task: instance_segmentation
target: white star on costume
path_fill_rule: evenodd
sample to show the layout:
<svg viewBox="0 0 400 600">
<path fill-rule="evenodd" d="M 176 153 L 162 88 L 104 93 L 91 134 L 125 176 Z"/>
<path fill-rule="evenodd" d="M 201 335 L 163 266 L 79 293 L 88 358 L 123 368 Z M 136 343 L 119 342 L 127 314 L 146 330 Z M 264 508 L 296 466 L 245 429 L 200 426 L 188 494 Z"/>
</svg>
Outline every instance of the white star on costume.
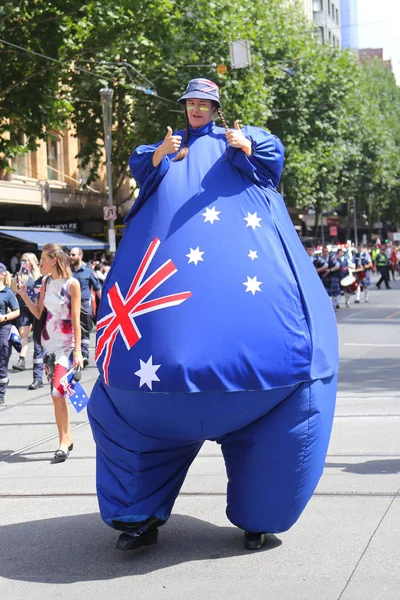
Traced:
<svg viewBox="0 0 400 600">
<path fill-rule="evenodd" d="M 257 213 L 256 211 L 253 215 L 248 212 L 248 216 L 243 219 L 247 221 L 247 223 L 246 227 L 252 227 L 254 232 L 256 227 L 260 227 L 262 226 L 258 223 L 263 219 L 257 217 Z"/>
<path fill-rule="evenodd" d="M 161 381 L 155 373 L 161 365 L 154 365 L 152 362 L 152 356 L 151 356 L 146 363 L 140 359 L 140 369 L 133 374 L 137 375 L 140 379 L 139 388 L 146 384 L 152 391 L 152 381 Z"/>
<path fill-rule="evenodd" d="M 246 255 L 252 259 L 250 260 L 253 260 L 257 258 L 258 258 L 257 251 L 254 251 L 250 250 L 248 255 Z"/>
<path fill-rule="evenodd" d="M 247 276 L 247 282 L 242 283 L 247 287 L 246 292 L 250 291 L 253 295 L 254 296 L 256 291 L 262 292 L 261 291 L 260 286 L 263 282 L 257 281 L 257 276 L 253 277 L 255 278 L 249 278 L 251 277 Z"/>
<path fill-rule="evenodd" d="M 198 262 L 201 261 L 205 261 L 203 260 L 202 255 L 206 252 L 202 252 L 199 250 L 199 246 L 195 249 L 190 248 L 190 253 L 185 255 L 189 258 L 188 265 L 192 262 L 197 266 Z"/>
<path fill-rule="evenodd" d="M 209 222 L 213 224 L 215 220 L 220 220 L 218 216 L 219 215 L 221 211 L 216 211 L 216 207 L 215 206 L 211 208 L 213 209 L 206 208 L 206 212 L 201 215 L 205 217 L 204 223 L 205 222 Z"/>
</svg>

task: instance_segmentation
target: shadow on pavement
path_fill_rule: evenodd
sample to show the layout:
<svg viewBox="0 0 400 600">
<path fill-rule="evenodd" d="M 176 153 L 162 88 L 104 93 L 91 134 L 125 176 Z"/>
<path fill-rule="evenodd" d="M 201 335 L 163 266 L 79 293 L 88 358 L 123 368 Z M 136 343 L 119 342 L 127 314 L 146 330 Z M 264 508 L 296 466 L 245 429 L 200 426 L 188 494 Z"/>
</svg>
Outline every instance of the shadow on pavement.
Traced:
<svg viewBox="0 0 400 600">
<path fill-rule="evenodd" d="M 376 474 L 395 474 L 400 473 L 400 459 L 385 459 L 383 460 L 373 460 L 360 463 L 325 463 L 325 467 L 337 468 L 341 468 L 343 472 L 369 475 Z"/>
<path fill-rule="evenodd" d="M 97 513 L 92 513 L 27 522 L 0 527 L 0 537 L 4 551 L 0 563 L 0 577 L 15 580 L 48 583 L 69 583 L 83 581 L 105 580 L 135 575 L 141 575 L 179 564 L 198 560 L 217 559 L 253 554 L 243 548 L 243 532 L 235 527 L 221 527 L 196 518 L 177 514 L 173 515 L 167 524 L 160 529 L 158 544 L 123 553 L 115 549 L 115 543 L 120 533 L 104 525 Z M 258 552 L 271 550 L 280 546 L 282 542 L 272 534 L 263 549 Z"/>
<path fill-rule="evenodd" d="M 398 358 L 380 358 L 379 356 L 383 350 L 390 351 L 390 348 L 386 349 L 376 348 L 376 356 L 369 358 L 360 358 L 344 360 L 342 359 L 339 370 L 338 387 L 339 391 L 354 392 L 360 393 L 361 391 L 376 392 L 376 399 L 378 400 L 380 395 L 384 395 L 386 391 L 398 392 L 400 388 L 400 371 L 398 368 L 399 362 Z M 399 406 L 400 404 L 400 393 L 399 395 Z M 392 350 L 399 350 L 395 348 Z"/>
</svg>

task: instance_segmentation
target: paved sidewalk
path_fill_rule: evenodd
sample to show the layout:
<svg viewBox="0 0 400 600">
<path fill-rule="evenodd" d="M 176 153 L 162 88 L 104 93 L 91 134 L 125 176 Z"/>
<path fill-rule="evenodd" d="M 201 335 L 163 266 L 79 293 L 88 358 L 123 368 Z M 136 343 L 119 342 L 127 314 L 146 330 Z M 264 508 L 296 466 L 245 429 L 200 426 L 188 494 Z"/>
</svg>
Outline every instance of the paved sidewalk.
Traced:
<svg viewBox="0 0 400 600">
<path fill-rule="evenodd" d="M 0 408 L 0 600 L 58 600 L 126 598 L 177 600 L 274 599 L 281 600 L 400 600 L 400 546 L 398 531 L 400 510 L 400 283 L 395 282 L 392 290 L 372 290 L 369 304 L 353 305 L 338 312 L 341 360 L 339 391 L 335 423 L 324 475 L 314 496 L 299 522 L 287 533 L 271 537 L 268 545 L 261 551 L 250 553 L 243 549 L 242 533 L 229 523 L 225 515 L 226 476 L 219 446 L 208 442 L 191 468 L 170 521 L 160 530 L 159 545 L 121 554 L 114 549 L 117 534 L 100 521 L 95 493 L 95 450 L 85 412 L 78 415 L 71 409 L 75 449 L 64 464 L 51 464 L 51 458 L 58 444 L 48 387 L 33 392 L 26 389 L 32 379 L 30 371 L 11 373 L 5 407 Z M 98 371 L 92 366 L 83 373 L 82 384 L 89 393 Z M 26 364 L 33 364 L 31 350 Z"/>
</svg>

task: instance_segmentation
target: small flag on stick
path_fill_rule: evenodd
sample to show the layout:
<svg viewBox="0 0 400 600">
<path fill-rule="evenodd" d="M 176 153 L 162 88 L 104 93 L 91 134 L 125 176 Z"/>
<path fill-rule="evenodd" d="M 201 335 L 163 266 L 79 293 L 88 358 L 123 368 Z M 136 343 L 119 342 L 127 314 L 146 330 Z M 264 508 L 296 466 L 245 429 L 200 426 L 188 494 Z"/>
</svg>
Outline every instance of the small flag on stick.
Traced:
<svg viewBox="0 0 400 600">
<path fill-rule="evenodd" d="M 88 396 L 80 384 L 74 378 L 75 370 L 71 369 L 60 380 L 60 382 L 64 391 L 77 412 L 81 412 L 87 405 L 89 400 Z"/>
</svg>

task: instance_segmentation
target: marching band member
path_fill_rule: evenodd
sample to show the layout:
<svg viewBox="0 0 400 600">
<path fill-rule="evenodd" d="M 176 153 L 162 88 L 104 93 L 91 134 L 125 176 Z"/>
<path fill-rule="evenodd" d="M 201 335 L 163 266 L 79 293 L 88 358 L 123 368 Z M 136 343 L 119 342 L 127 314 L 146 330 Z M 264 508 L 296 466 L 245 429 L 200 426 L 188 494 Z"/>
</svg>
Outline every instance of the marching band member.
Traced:
<svg viewBox="0 0 400 600">
<path fill-rule="evenodd" d="M 358 244 L 358 250 L 355 256 L 356 275 L 358 282 L 358 287 L 356 293 L 355 303 L 360 303 L 361 291 L 364 291 L 364 299 L 367 304 L 368 302 L 369 287 L 371 286 L 371 272 L 373 268 L 373 263 L 370 254 L 363 244 Z"/>
<path fill-rule="evenodd" d="M 340 300 L 341 290 L 340 286 L 341 274 L 340 269 L 342 268 L 335 252 L 330 253 L 328 248 L 324 247 L 322 253 L 322 257 L 327 263 L 328 269 L 323 272 L 323 283 L 335 309 L 340 309 Z"/>
<path fill-rule="evenodd" d="M 276 190 L 283 167 L 283 147 L 279 139 L 260 128 L 251 126 L 228 128 L 221 110 L 218 85 L 202 78 L 191 80 L 179 101 L 184 108 L 185 129 L 174 132 L 169 127 L 163 140 L 156 144 L 139 146 L 130 158 L 130 168 L 141 192 L 126 219 L 126 230 L 105 283 L 98 314 L 96 359 L 100 374 L 87 408 L 97 448 L 97 488 L 101 514 L 106 523 L 122 532 L 116 546 L 125 551 L 156 542 L 159 527 L 167 522 L 189 467 L 206 439 L 220 443 L 228 475 L 227 517 L 245 532 L 245 548 L 258 550 L 265 542 L 267 534 L 288 530 L 301 515 L 322 474 L 333 419 L 338 364 L 336 323 L 333 308 L 292 224 L 282 197 Z M 214 117 L 217 113 L 225 127 L 215 126 Z"/>
</svg>

